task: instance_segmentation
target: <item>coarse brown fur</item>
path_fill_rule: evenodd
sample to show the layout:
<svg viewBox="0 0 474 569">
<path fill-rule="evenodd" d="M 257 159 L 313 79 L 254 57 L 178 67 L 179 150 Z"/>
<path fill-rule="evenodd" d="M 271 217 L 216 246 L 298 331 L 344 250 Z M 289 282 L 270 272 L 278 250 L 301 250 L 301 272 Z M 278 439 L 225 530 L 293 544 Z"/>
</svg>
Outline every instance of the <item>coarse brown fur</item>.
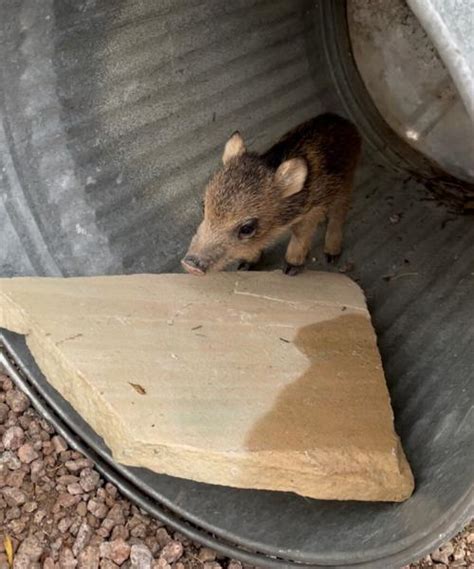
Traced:
<svg viewBox="0 0 474 569">
<path fill-rule="evenodd" d="M 234 261 L 239 261 L 247 266 L 257 262 L 263 250 L 290 229 L 291 237 L 286 254 L 286 273 L 295 274 L 304 266 L 318 223 L 328 219 L 324 251 L 332 259 L 341 253 L 343 227 L 349 206 L 354 174 L 360 153 L 361 139 L 355 126 L 347 120 L 334 114 L 327 113 L 305 122 L 285 135 L 267 151 L 260 155 L 247 151 L 239 133 L 234 133 L 226 145 L 223 158 L 224 166 L 214 174 L 207 187 L 204 202 L 204 218 L 193 239 L 182 265 L 191 273 L 201 274 L 211 270 L 221 270 Z"/>
</svg>

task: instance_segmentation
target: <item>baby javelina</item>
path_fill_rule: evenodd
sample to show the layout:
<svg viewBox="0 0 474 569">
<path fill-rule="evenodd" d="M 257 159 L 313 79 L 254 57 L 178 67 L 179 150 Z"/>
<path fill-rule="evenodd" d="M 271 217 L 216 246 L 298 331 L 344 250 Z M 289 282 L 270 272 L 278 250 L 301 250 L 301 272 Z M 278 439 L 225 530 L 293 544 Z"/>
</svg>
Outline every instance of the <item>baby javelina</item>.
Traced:
<svg viewBox="0 0 474 569">
<path fill-rule="evenodd" d="M 303 269 L 318 224 L 328 218 L 324 249 L 328 261 L 334 261 L 341 252 L 343 227 L 349 205 L 355 170 L 360 153 L 361 139 L 355 126 L 344 118 L 328 113 L 309 120 L 292 130 L 262 155 L 247 151 L 240 133 L 234 133 L 226 144 L 223 156 L 223 166 L 213 176 L 206 189 L 204 201 L 204 217 L 182 262 L 183 267 L 190 273 L 201 275 L 211 270 L 218 271 L 237 260 L 240 269 L 248 269 L 258 262 L 264 249 L 289 230 L 291 235 L 286 254 L 285 274 L 295 275 Z"/>
</svg>

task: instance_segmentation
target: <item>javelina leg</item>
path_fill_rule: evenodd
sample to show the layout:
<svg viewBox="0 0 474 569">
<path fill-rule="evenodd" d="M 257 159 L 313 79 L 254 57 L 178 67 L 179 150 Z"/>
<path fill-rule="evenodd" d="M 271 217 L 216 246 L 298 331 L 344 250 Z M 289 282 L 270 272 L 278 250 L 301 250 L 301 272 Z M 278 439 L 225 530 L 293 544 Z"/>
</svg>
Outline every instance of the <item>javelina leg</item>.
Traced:
<svg viewBox="0 0 474 569">
<path fill-rule="evenodd" d="M 343 228 L 349 207 L 349 198 L 348 196 L 343 199 L 335 201 L 328 210 L 328 223 L 325 238 L 324 252 L 329 263 L 334 263 L 338 258 L 342 250 L 343 232 Z"/>
<path fill-rule="evenodd" d="M 325 214 L 323 208 L 314 208 L 299 222 L 291 228 L 292 235 L 285 255 L 286 265 L 284 269 L 284 273 L 290 276 L 296 275 L 303 269 L 311 247 L 313 237 L 320 222 L 324 220 Z"/>
</svg>

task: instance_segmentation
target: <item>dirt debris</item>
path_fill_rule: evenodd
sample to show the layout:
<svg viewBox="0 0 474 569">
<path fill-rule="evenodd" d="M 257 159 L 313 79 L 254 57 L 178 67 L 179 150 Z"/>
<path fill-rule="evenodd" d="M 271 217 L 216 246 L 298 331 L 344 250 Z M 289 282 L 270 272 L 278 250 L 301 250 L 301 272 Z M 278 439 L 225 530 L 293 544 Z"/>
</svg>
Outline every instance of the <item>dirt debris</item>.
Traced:
<svg viewBox="0 0 474 569">
<path fill-rule="evenodd" d="M 102 479 L 89 459 L 70 449 L 62 437 L 55 434 L 51 426 L 38 415 L 30 405 L 27 397 L 16 388 L 8 377 L 0 373 L 0 569 L 250 569 L 238 561 L 225 559 L 207 547 L 202 547 L 150 517 L 121 496 L 116 487 Z M 474 523 L 471 523 L 460 535 L 416 564 L 412 564 L 402 569 L 437 569 L 463 567 L 474 569 Z M 13 568 L 9 563 L 9 549 L 13 550 Z"/>
</svg>

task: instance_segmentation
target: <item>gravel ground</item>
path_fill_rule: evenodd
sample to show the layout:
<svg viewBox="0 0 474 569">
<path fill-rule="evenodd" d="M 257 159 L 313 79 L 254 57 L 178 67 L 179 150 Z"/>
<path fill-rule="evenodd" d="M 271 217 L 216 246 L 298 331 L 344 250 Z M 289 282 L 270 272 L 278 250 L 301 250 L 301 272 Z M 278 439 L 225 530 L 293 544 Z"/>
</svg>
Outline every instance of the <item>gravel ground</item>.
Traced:
<svg viewBox="0 0 474 569">
<path fill-rule="evenodd" d="M 15 388 L 9 378 L 0 373 L 0 569 L 12 569 L 8 559 L 13 557 L 13 569 L 114 569 L 120 567 L 129 569 L 243 569 L 239 562 L 219 557 L 211 550 L 194 543 L 149 517 L 121 496 L 113 485 L 105 482 L 93 468 L 91 462 L 78 453 L 69 449 L 64 440 L 32 409 L 26 396 Z M 466 567 L 474 569 L 474 524 L 438 551 L 422 560 L 405 568 L 425 568 Z"/>
</svg>

